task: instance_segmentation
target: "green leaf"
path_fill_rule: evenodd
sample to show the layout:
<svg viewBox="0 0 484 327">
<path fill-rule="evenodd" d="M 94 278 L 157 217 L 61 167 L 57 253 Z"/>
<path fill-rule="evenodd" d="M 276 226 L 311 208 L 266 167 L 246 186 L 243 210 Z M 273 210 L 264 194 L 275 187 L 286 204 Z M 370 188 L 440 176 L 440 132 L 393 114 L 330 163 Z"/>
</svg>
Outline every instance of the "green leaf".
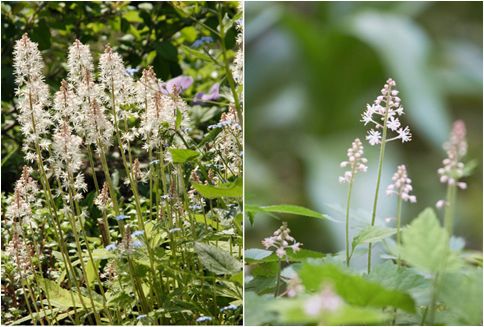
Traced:
<svg viewBox="0 0 484 327">
<path fill-rule="evenodd" d="M 249 249 L 245 250 L 244 254 L 244 258 L 246 261 L 249 260 L 256 261 L 261 260 L 270 256 L 274 253 L 271 251 L 266 250 L 262 249 L 252 248 L 253 249 Z"/>
<path fill-rule="evenodd" d="M 32 32 L 31 35 L 32 40 L 39 43 L 39 49 L 41 50 L 45 50 L 50 48 L 51 46 L 51 39 L 50 30 L 49 26 L 45 20 L 46 19 L 41 19 L 35 26 L 35 27 Z"/>
<path fill-rule="evenodd" d="M 411 269 L 406 267 L 398 267 L 398 265 L 394 264 L 390 261 L 387 261 L 374 267 L 369 275 L 366 275 L 366 278 L 371 281 L 378 282 L 382 286 L 391 289 L 401 290 L 403 291 L 419 287 L 426 284 L 426 279 Z"/>
<path fill-rule="evenodd" d="M 246 205 L 246 212 L 249 213 L 267 212 L 272 213 L 277 213 L 290 214 L 309 217 L 321 219 L 326 220 L 336 221 L 328 216 L 312 210 L 300 206 L 287 204 L 283 204 L 279 205 L 261 206 L 250 205 Z"/>
<path fill-rule="evenodd" d="M 226 183 L 215 185 L 196 184 L 195 183 L 191 185 L 204 197 L 208 199 L 212 199 L 226 197 L 242 197 L 243 193 L 242 183 L 242 179 L 240 177 L 235 181 L 230 183 Z"/>
<path fill-rule="evenodd" d="M 133 23 L 139 23 L 143 22 L 143 21 L 136 10 L 131 10 L 133 11 L 128 11 L 123 14 L 123 18 L 127 20 L 128 22 Z"/>
<path fill-rule="evenodd" d="M 453 268 L 457 263 L 456 258 L 451 252 L 449 246 L 449 237 L 447 232 L 440 224 L 432 208 L 427 208 L 418 215 L 407 228 L 402 231 L 402 245 L 399 250 L 400 258 L 410 265 L 424 272 L 434 274 L 443 270 Z"/>
<path fill-rule="evenodd" d="M 372 269 L 370 274 L 365 276 L 366 279 L 378 283 L 382 286 L 389 289 L 404 291 L 412 295 L 412 296 L 418 305 L 426 305 L 428 300 L 426 292 L 430 286 L 430 281 L 426 279 L 412 268 L 404 267 L 400 267 L 390 261 L 385 261 L 383 264 L 376 265 Z"/>
<path fill-rule="evenodd" d="M 97 280 L 96 276 L 98 273 L 98 262 L 89 260 L 86 266 L 87 283 L 89 287 L 92 287 L 96 281 Z"/>
<path fill-rule="evenodd" d="M 375 325 L 389 318 L 388 315 L 376 309 L 356 307 L 347 305 L 343 305 L 340 309 L 333 311 L 327 310 L 323 310 L 318 314 L 310 315 L 305 312 L 305 303 L 312 300 L 308 297 L 303 298 L 289 299 L 281 299 L 272 302 L 270 307 L 272 308 L 280 314 L 280 319 L 284 324 L 299 325 L 314 325 L 314 324 L 322 326 L 335 325 Z"/>
<path fill-rule="evenodd" d="M 320 290 L 323 285 L 328 284 L 332 286 L 338 295 L 340 295 L 348 304 L 366 307 L 366 306 L 382 308 L 390 306 L 409 312 L 415 312 L 415 304 L 413 299 L 406 293 L 396 290 L 390 290 L 374 282 L 367 281 L 362 277 L 344 272 L 338 267 L 330 264 L 320 265 L 316 265 L 307 263 L 302 265 L 299 275 L 306 289 L 313 292 Z"/>
<path fill-rule="evenodd" d="M 53 281 L 41 278 L 38 278 L 38 284 L 45 292 L 49 294 L 49 299 L 51 304 L 56 307 L 66 310 L 71 307 L 83 307 L 80 300 L 79 296 L 80 296 L 77 292 L 71 291 L 64 289 L 59 285 Z M 90 303 L 90 299 L 86 297 L 81 295 L 82 299 L 84 303 Z M 98 308 L 102 308 L 102 304 L 98 302 L 94 299 L 94 305 Z M 73 297 L 75 302 L 73 304 Z"/>
<path fill-rule="evenodd" d="M 199 152 L 193 150 L 187 149 L 180 149 L 170 148 L 168 149 L 171 154 L 174 163 L 182 163 L 193 160 L 193 159 L 197 158 L 200 154 Z"/>
<path fill-rule="evenodd" d="M 280 266 L 278 262 L 274 261 L 272 262 L 264 262 L 251 266 L 250 274 L 253 276 L 267 277 L 271 277 L 276 276 L 280 268 Z"/>
<path fill-rule="evenodd" d="M 203 60 L 207 62 L 213 62 L 211 58 L 206 54 L 202 52 L 191 48 L 185 45 L 183 45 L 181 46 L 184 51 L 189 54 L 196 58 Z"/>
<path fill-rule="evenodd" d="M 103 248 L 97 248 L 92 251 L 92 256 L 94 260 L 100 260 L 114 258 L 115 256 L 115 254 L 114 253 Z"/>
<path fill-rule="evenodd" d="M 206 269 L 218 275 L 231 274 L 235 274 L 241 271 L 242 266 L 241 262 L 236 259 L 227 252 L 217 247 L 199 242 L 195 242 L 195 250 L 198 255 L 200 260 Z"/>
<path fill-rule="evenodd" d="M 168 61 L 177 62 L 178 60 L 178 52 L 176 47 L 168 41 L 164 41 L 155 45 L 155 48 L 157 52 L 157 58 L 158 56 L 162 59 Z"/>
<path fill-rule="evenodd" d="M 217 228 L 220 224 L 218 223 L 214 220 L 201 214 L 195 214 L 195 220 L 200 223 L 203 224 L 207 223 L 206 224 L 214 228 L 214 229 L 218 229 Z"/>
<path fill-rule="evenodd" d="M 244 323 L 249 326 L 260 326 L 268 323 L 272 321 L 276 316 L 272 309 L 271 310 L 269 305 L 273 299 L 273 295 L 264 295 L 260 296 L 253 292 L 245 292 L 245 304 L 244 309 L 246 313 L 245 316 Z"/>
<path fill-rule="evenodd" d="M 397 229 L 393 228 L 390 228 L 378 226 L 368 226 L 363 229 L 353 238 L 352 245 L 352 254 L 358 245 L 366 243 L 375 243 L 380 241 L 395 234 Z"/>
<path fill-rule="evenodd" d="M 450 325 L 471 325 L 475 326 L 482 325 L 483 307 L 483 279 L 482 269 L 478 268 L 473 268 L 469 271 L 462 271 L 444 274 L 439 283 L 439 289 L 438 294 L 439 298 L 447 307 L 450 312 L 447 323 Z"/>
</svg>

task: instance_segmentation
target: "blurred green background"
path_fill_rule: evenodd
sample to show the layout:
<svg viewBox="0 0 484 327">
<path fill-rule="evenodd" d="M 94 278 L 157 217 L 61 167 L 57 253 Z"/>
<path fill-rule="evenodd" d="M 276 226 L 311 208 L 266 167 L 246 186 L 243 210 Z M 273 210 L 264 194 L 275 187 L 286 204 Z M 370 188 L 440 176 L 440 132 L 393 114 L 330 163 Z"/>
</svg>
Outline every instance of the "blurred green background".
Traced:
<svg viewBox="0 0 484 327">
<path fill-rule="evenodd" d="M 418 200 L 416 204 L 405 203 L 403 207 L 403 224 L 407 223 L 426 207 L 435 207 L 436 201 L 445 197 L 446 187 L 440 183 L 437 172 L 445 155 L 442 144 L 448 137 L 452 122 L 462 118 L 467 125 L 469 149 L 466 161 L 476 158 L 478 165 L 472 176 L 466 179 L 469 188 L 458 193 L 456 236 L 464 237 L 468 248 L 482 249 L 482 69 L 482 2 L 246 2 L 246 109 L 245 140 L 246 203 L 259 205 L 282 204 L 298 204 L 343 219 L 345 215 L 329 208 L 338 205 L 344 209 L 348 185 L 337 183 L 344 170 L 338 164 L 346 158 L 346 150 L 356 136 L 364 140 L 367 128 L 359 121 L 367 103 L 372 103 L 388 77 L 395 78 L 406 113 L 401 124 L 410 126 L 414 139 L 411 143 L 391 142 L 387 148 L 382 179 L 378 214 L 381 221 L 395 216 L 397 198 L 385 196 L 385 190 L 398 164 L 406 164 Z M 288 222 L 297 240 L 303 242 L 305 248 L 330 252 L 344 250 L 344 224 L 334 224 L 310 218 L 282 216 Z M 361 210 L 359 216 L 369 223 L 375 185 L 379 147 L 371 147 L 365 140 L 365 153 L 369 161 L 368 173 L 358 175 L 353 191 L 352 209 Z M 246 248 L 261 247 L 260 241 L 271 234 L 281 224 L 276 220 L 258 213 L 253 226 L 246 222 Z M 387 225 L 393 225 L 395 221 L 390 219 Z"/>
<path fill-rule="evenodd" d="M 44 72 L 52 94 L 58 90 L 61 80 L 66 77 L 67 50 L 77 37 L 82 43 L 89 44 L 96 66 L 100 55 L 107 44 L 122 55 L 126 67 L 140 69 L 133 75 L 138 79 L 144 68 L 151 64 L 159 78 L 165 81 L 182 74 L 191 76 L 194 80 L 193 85 L 182 94 L 189 103 L 197 92 L 207 92 L 214 83 L 221 83 L 221 92 L 228 88 L 222 68 L 218 65 L 206 59 L 205 50 L 212 55 L 218 55 L 219 44 L 215 41 L 198 48 L 192 44 L 202 37 L 210 37 L 217 39 L 208 28 L 216 29 L 219 23 L 215 8 L 220 2 L 191 1 L 183 2 L 134 2 L 124 1 L 118 2 L 64 1 L 8 2 L 2 1 L 1 6 L 1 38 L 2 42 L 1 57 L 2 145 L 2 191 L 7 193 L 13 190 L 14 183 L 20 174 L 24 162 L 21 150 L 22 137 L 17 120 L 17 112 L 14 102 L 15 79 L 13 75 L 12 53 L 15 42 L 26 32 L 33 41 L 38 43 L 46 66 Z M 225 43 L 232 55 L 236 47 L 235 40 L 237 32 L 233 26 L 226 33 Z M 234 17 L 237 11 L 238 2 L 222 2 L 223 9 L 228 17 Z M 196 126 L 200 121 L 199 117 L 191 117 Z M 204 121 L 204 127 L 208 126 L 210 122 Z M 217 117 L 211 123 L 218 122 Z"/>
</svg>

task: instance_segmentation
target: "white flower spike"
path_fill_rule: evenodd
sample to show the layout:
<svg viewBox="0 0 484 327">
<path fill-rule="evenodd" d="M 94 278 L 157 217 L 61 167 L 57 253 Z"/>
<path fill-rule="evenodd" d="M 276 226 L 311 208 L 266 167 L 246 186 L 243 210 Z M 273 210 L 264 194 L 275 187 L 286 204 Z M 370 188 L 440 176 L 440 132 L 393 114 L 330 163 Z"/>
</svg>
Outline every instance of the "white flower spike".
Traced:
<svg viewBox="0 0 484 327">
<path fill-rule="evenodd" d="M 400 165 L 395 173 L 392 178 L 392 183 L 388 186 L 386 191 L 387 195 L 395 194 L 399 197 L 404 201 L 409 201 L 412 203 L 416 202 L 416 195 L 410 195 L 410 193 L 413 189 L 411 183 L 411 179 L 407 175 L 406 165 Z"/>
<path fill-rule="evenodd" d="M 399 91 L 395 89 L 396 84 L 394 80 L 390 79 L 389 78 L 381 91 L 381 95 L 377 97 L 373 105 L 367 104 L 367 109 L 363 112 L 361 122 L 363 122 L 365 126 L 372 123 L 377 130 L 385 126 L 390 130 L 397 133 L 397 136 L 392 138 L 388 138 L 383 142 L 387 142 L 400 139 L 403 143 L 411 141 L 412 136 L 409 127 L 401 128 L 401 123 L 398 117 L 404 114 L 404 110 L 401 104 L 401 99 L 397 96 Z M 366 140 L 372 145 L 376 145 L 382 143 L 382 134 L 378 131 L 372 129 L 367 132 Z"/>
<path fill-rule="evenodd" d="M 349 167 L 349 170 L 344 173 L 344 175 L 339 177 L 339 183 L 349 183 L 354 175 L 359 172 L 367 172 L 367 159 L 363 157 L 364 154 L 362 142 L 357 138 L 353 142 L 351 147 L 347 151 L 348 161 L 341 162 L 340 166 L 344 168 L 345 167 Z"/>
</svg>

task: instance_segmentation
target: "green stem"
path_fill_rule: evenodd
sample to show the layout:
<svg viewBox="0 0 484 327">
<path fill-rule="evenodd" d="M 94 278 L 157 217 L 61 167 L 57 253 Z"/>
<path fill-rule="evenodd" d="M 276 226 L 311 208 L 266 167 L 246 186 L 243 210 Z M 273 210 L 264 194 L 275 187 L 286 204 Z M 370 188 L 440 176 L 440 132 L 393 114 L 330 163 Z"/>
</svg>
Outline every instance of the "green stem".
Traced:
<svg viewBox="0 0 484 327">
<path fill-rule="evenodd" d="M 446 230 L 447 230 L 449 237 L 453 235 L 454 214 L 456 195 L 456 191 L 457 189 L 455 184 L 448 184 L 445 210 L 444 219 L 444 225 Z"/>
<path fill-rule="evenodd" d="M 433 281 L 432 286 L 432 297 L 431 301 L 429 318 L 430 322 L 430 325 L 434 325 L 435 316 L 437 300 L 437 292 L 438 288 L 439 276 L 440 275 L 436 274 Z"/>
<path fill-rule="evenodd" d="M 402 203 L 403 201 L 401 197 L 399 195 L 397 205 L 397 245 L 399 249 L 401 245 L 401 234 L 400 232 L 401 228 L 401 219 Z M 398 255 L 397 262 L 397 263 L 399 267 L 401 266 L 401 262 L 400 255 Z"/>
<path fill-rule="evenodd" d="M 282 263 L 280 257 L 278 260 L 278 266 L 277 279 L 276 286 L 275 290 L 274 297 L 277 297 L 279 293 L 280 283 L 282 267 Z"/>
<path fill-rule="evenodd" d="M 40 318 L 40 312 L 37 306 L 35 296 L 34 298 L 34 293 L 30 285 L 31 284 L 27 282 L 26 284 L 30 294 L 32 301 L 32 303 L 37 314 L 37 318 L 41 325 L 44 325 L 42 318 Z M 47 315 L 45 313 L 45 308 L 42 306 L 44 313 L 45 316 L 47 317 Z M 24 283 L 22 279 L 22 287 L 24 287 Z M 50 325 L 51 323 L 52 322 L 47 323 Z M 25 289 L 22 290 L 25 292 Z M 51 314 L 53 313 L 51 310 Z M 27 303 L 29 302 L 27 301 L 26 301 Z"/>
<path fill-rule="evenodd" d="M 88 156 L 90 164 L 91 171 L 93 176 L 94 186 L 95 184 L 96 196 L 99 192 L 99 185 L 97 179 L 93 157 L 92 152 L 91 146 L 89 143 L 87 147 Z"/>
<path fill-rule="evenodd" d="M 374 198 L 371 221 L 371 226 L 374 226 L 375 222 L 376 214 L 378 199 L 381 177 L 382 169 L 383 165 L 386 141 L 387 135 L 387 125 L 389 108 L 390 96 L 387 96 L 383 128 L 380 151 L 379 162 L 377 176 L 377 180 Z M 367 267 L 368 275 L 371 271 L 372 247 L 372 243 L 369 243 Z M 391 88 L 387 91 L 391 94 Z"/>
<path fill-rule="evenodd" d="M 67 263 L 68 268 L 67 273 L 71 285 L 76 285 L 79 290 L 79 285 L 76 276 L 75 271 L 72 266 L 67 247 L 65 243 L 63 234 L 59 218 L 57 214 L 57 209 L 50 187 L 49 181 L 46 173 L 44 169 L 44 165 L 40 148 L 40 147 L 37 141 L 34 143 L 37 157 L 37 163 L 40 174 L 40 179 L 44 193 L 46 197 L 47 206 L 51 217 L 54 217 L 55 225 L 58 229 L 53 228 L 57 240 L 61 247 L 61 251 L 64 259 L 64 263 Z M 29 103 L 31 114 L 33 134 L 37 134 L 35 118 L 33 114 L 32 92 L 29 89 Z M 87 308 L 79 291 L 78 294 L 82 306 L 87 312 Z M 71 273 L 68 273 L 70 269 Z M 74 284 L 72 281 L 74 278 Z"/>
<path fill-rule="evenodd" d="M 352 173 L 349 185 L 349 188 L 347 197 L 346 218 L 345 238 L 346 244 L 346 264 L 348 268 L 350 264 L 350 255 L 349 234 L 349 220 L 350 206 L 353 183 L 353 182 L 355 167 L 352 168 Z"/>
</svg>

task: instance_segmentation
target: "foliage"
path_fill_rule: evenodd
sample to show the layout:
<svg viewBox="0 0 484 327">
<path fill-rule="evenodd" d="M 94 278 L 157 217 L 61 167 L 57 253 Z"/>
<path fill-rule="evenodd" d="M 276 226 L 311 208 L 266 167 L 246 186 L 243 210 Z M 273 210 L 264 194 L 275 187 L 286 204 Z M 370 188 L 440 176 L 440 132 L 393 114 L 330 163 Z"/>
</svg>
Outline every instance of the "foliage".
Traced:
<svg viewBox="0 0 484 327">
<path fill-rule="evenodd" d="M 436 315 L 436 323 L 448 325 L 478 325 L 482 319 L 482 268 L 463 262 L 464 253 L 453 250 L 445 230 L 439 223 L 433 210 L 428 208 L 421 213 L 403 232 L 403 244 L 401 249 L 394 249 L 397 253 L 388 253 L 388 257 L 393 258 L 399 254 L 404 261 L 405 266 L 398 266 L 392 258 L 375 265 L 370 274 L 362 274 L 357 266 L 344 267 L 344 257 L 328 254 L 294 260 L 291 254 L 283 265 L 281 281 L 285 286 L 279 297 L 274 298 L 278 270 L 277 258 L 273 252 L 260 249 L 250 249 L 245 251 L 245 260 L 250 274 L 246 281 L 246 312 L 249 325 L 274 324 L 370 325 L 410 324 L 418 325 L 425 321 L 426 307 L 432 303 L 432 292 L 438 293 L 439 304 Z M 387 232 L 382 228 L 363 228 L 353 241 L 357 239 L 374 242 L 377 240 L 388 241 L 395 232 L 391 229 Z M 435 290 L 433 275 L 428 273 L 441 274 Z M 311 309 L 311 304 L 316 305 L 324 303 L 315 314 Z M 332 293 L 324 293 L 325 288 L 330 289 Z M 375 234 L 370 238 L 363 235 Z M 330 303 L 337 303 L 333 308 Z"/>
<path fill-rule="evenodd" d="M 38 2 L 34 3 L 2 2 L 2 208 L 2 320 L 5 324 L 188 325 L 202 323 L 238 325 L 242 323 L 242 128 L 241 38 L 242 12 L 237 2 Z M 89 56 L 78 49 L 92 53 L 95 69 L 89 67 Z M 23 65 L 36 68 L 42 60 L 46 67 L 22 70 Z M 44 80 L 48 88 L 39 87 Z M 45 122 L 37 117 L 49 117 Z M 30 51 L 18 50 L 28 46 Z"/>
</svg>

